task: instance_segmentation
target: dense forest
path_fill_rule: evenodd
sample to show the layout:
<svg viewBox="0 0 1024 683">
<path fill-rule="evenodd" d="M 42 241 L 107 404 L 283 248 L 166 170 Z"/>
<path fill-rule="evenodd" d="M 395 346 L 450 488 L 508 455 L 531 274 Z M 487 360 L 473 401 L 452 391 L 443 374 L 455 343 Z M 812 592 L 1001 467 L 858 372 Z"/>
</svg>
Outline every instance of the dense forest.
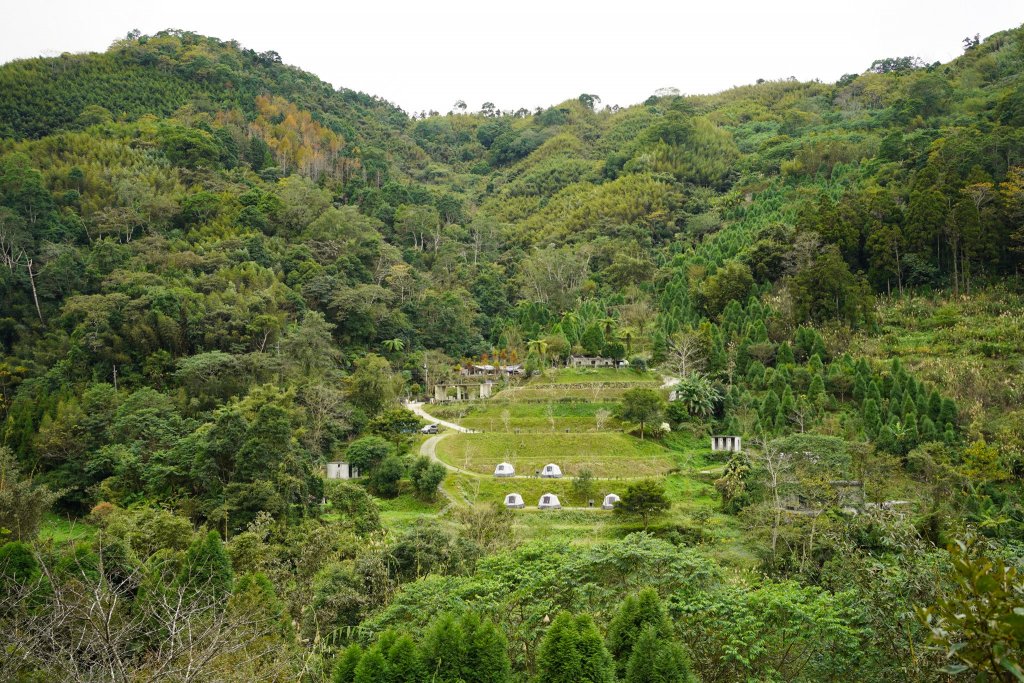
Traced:
<svg viewBox="0 0 1024 683">
<path fill-rule="evenodd" d="M 102 53 L 19 60 L 0 67 L 0 680 L 20 681 L 609 682 L 1024 680 L 1024 28 L 964 41 L 964 54 L 946 65 L 888 56 L 835 82 L 764 81 L 707 96 L 662 89 L 634 107 L 605 106 L 589 92 L 534 112 L 455 103 L 450 112 L 409 114 L 381 98 L 331 86 L 267 53 L 184 31 L 129 35 Z M 506 509 L 491 477 L 474 474 L 479 458 L 562 463 L 570 477 L 543 490 L 529 477 L 512 482 L 527 494 L 557 491 L 567 509 L 549 512 Z M 424 407 L 472 432 L 425 438 L 410 406 L 438 396 L 475 367 L 513 367 L 489 399 Z M 741 435 L 742 452 L 711 451 L 711 435 Z M 358 479 L 325 479 L 326 462 L 357 466 Z M 622 498 L 611 513 L 585 509 L 612 487 Z M 578 357 L 611 359 L 620 369 L 567 369 Z"/>
</svg>

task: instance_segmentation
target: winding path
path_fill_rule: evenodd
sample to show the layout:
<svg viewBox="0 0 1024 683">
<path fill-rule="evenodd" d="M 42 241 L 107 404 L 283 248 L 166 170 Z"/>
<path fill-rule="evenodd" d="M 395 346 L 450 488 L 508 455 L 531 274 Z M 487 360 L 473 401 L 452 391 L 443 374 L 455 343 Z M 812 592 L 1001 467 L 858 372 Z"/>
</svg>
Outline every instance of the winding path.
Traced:
<svg viewBox="0 0 1024 683">
<path fill-rule="evenodd" d="M 427 420 L 432 423 L 436 423 L 458 432 L 467 433 L 472 433 L 475 431 L 455 423 L 442 420 L 431 415 L 424 410 L 422 402 L 407 402 L 406 407 L 415 414 Z"/>
</svg>

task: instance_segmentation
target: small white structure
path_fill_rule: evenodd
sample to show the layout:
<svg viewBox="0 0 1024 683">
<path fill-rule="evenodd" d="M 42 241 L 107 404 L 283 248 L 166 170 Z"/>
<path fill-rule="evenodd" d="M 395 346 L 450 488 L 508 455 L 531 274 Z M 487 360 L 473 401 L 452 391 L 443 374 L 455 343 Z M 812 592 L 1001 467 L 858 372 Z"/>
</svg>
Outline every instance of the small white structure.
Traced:
<svg viewBox="0 0 1024 683">
<path fill-rule="evenodd" d="M 351 466 L 348 462 L 335 461 L 326 464 L 326 479 L 350 479 L 357 478 L 359 474 L 358 468 Z"/>
<path fill-rule="evenodd" d="M 616 494 L 610 493 L 604 497 L 602 505 L 602 510 L 612 510 L 619 501 L 620 501 L 620 497 Z"/>
<path fill-rule="evenodd" d="M 540 476 L 543 478 L 562 478 L 562 473 L 559 466 L 555 464 L 546 464 L 542 470 Z"/>
<path fill-rule="evenodd" d="M 521 509 L 525 507 L 525 503 L 522 497 L 519 493 L 510 493 L 505 497 L 504 502 L 506 508 L 515 509 Z"/>
<path fill-rule="evenodd" d="M 494 477 L 511 477 L 515 475 L 515 471 L 513 466 L 508 463 L 501 463 L 496 466 L 494 473 Z"/>
<path fill-rule="evenodd" d="M 716 435 L 711 437 L 711 447 L 712 451 L 718 451 L 741 452 L 742 448 L 741 441 L 741 437 L 737 436 Z"/>
<path fill-rule="evenodd" d="M 544 510 L 547 509 L 561 509 L 560 501 L 556 495 L 552 493 L 546 493 L 540 497 L 538 504 L 538 509 Z"/>
</svg>

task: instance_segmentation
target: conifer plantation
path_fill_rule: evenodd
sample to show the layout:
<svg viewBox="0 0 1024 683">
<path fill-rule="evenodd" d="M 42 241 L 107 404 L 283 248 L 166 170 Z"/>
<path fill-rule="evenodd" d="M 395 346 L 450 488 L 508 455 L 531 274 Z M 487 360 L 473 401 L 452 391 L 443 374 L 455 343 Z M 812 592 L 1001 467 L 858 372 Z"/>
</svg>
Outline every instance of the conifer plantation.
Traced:
<svg viewBox="0 0 1024 683">
<path fill-rule="evenodd" d="M 311 683 L 624 683 L 1024 681 L 1024 27 L 970 40 L 949 64 L 885 54 L 834 82 L 764 81 L 702 96 L 662 88 L 640 104 L 607 106 L 589 92 L 534 110 L 455 104 L 449 112 L 408 113 L 383 98 L 332 86 L 268 53 L 186 31 L 132 32 L 104 52 L 18 60 L 0 66 L 0 681 L 301 681 Z"/>
</svg>

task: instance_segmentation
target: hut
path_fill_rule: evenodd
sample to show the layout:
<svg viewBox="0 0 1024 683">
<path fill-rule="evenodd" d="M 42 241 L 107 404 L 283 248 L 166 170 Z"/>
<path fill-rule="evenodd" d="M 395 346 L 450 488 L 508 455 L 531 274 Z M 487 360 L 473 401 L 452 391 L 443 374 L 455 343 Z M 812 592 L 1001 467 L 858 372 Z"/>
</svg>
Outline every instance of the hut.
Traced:
<svg viewBox="0 0 1024 683">
<path fill-rule="evenodd" d="M 504 504 L 506 508 L 515 509 L 521 509 L 525 507 L 525 503 L 522 497 L 519 493 L 509 493 L 504 500 Z"/>
<path fill-rule="evenodd" d="M 559 466 L 555 464 L 546 464 L 542 470 L 540 476 L 544 478 L 561 478 L 562 474 L 561 470 Z"/>
<path fill-rule="evenodd" d="M 325 475 L 327 479 L 351 479 L 359 477 L 359 472 L 358 468 L 351 466 L 348 462 L 334 461 L 326 464 L 326 468 Z"/>
<path fill-rule="evenodd" d="M 715 435 L 711 437 L 711 445 L 712 451 L 742 452 L 742 441 L 740 436 L 720 435 Z"/>
<path fill-rule="evenodd" d="M 504 463 L 504 462 L 497 465 L 494 472 L 494 477 L 511 477 L 515 475 L 515 471 L 513 466 L 509 463 Z"/>
<path fill-rule="evenodd" d="M 612 510 L 615 506 L 620 500 L 619 496 L 613 493 L 609 493 L 604 497 L 602 505 L 602 510 Z"/>
<path fill-rule="evenodd" d="M 562 509 L 558 497 L 552 493 L 546 493 L 539 498 L 538 509 L 544 510 L 549 509 L 553 510 L 558 509 Z"/>
</svg>

